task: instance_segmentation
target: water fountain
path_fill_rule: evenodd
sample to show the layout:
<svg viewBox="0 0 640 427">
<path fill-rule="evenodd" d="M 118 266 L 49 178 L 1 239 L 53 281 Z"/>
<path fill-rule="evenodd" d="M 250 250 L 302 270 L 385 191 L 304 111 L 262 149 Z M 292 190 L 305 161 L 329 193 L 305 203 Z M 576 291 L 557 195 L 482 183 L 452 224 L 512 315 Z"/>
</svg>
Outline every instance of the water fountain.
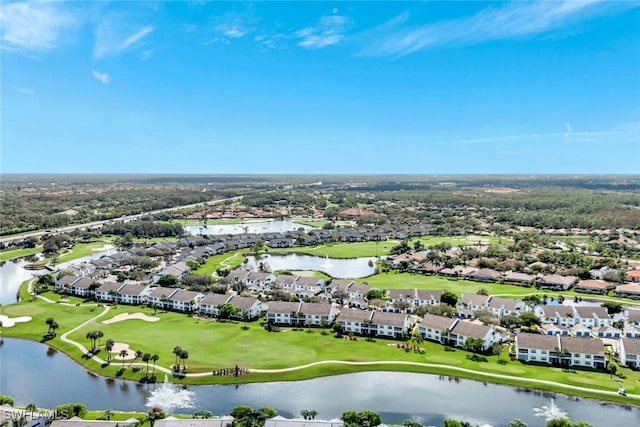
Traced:
<svg viewBox="0 0 640 427">
<path fill-rule="evenodd" d="M 327 257 L 326 255 L 325 260 L 321 266 L 321 267 L 325 268 L 329 268 L 334 266 L 334 264 L 330 262 L 328 255 Z"/>
<path fill-rule="evenodd" d="M 544 417 L 545 421 L 550 421 L 556 419 L 568 418 L 567 413 L 559 408 L 555 403 L 555 402 L 552 398 L 549 403 L 538 408 L 533 408 L 534 415 L 538 417 Z"/>
<path fill-rule="evenodd" d="M 158 407 L 163 409 L 166 413 L 170 413 L 175 408 L 192 408 L 195 395 L 195 393 L 191 391 L 182 388 L 169 382 L 167 374 L 165 375 L 164 382 L 153 390 L 147 400 L 146 407 L 150 408 L 154 408 Z"/>
</svg>

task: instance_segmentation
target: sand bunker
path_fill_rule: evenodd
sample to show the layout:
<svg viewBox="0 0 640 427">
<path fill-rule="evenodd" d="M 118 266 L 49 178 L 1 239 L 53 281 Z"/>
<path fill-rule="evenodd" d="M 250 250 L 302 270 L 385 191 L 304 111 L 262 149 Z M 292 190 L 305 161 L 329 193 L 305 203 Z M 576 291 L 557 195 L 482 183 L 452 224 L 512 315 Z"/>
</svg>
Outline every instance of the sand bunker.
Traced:
<svg viewBox="0 0 640 427">
<path fill-rule="evenodd" d="M 132 314 L 126 313 L 122 313 L 117 315 L 110 319 L 106 320 L 101 323 L 106 324 L 110 324 L 127 320 L 137 319 L 142 320 L 149 322 L 155 322 L 161 319 L 157 317 L 148 316 L 140 312 Z"/>
<path fill-rule="evenodd" d="M 114 343 L 113 347 L 110 353 L 115 353 L 116 355 L 112 358 L 120 360 L 125 360 L 134 359 L 135 357 L 135 351 L 134 351 L 129 348 L 129 344 L 116 342 L 117 343 Z M 120 351 L 124 350 L 128 353 L 124 357 L 120 355 Z"/>
<path fill-rule="evenodd" d="M 101 251 L 106 251 L 114 248 L 114 246 L 109 244 L 105 244 L 105 245 L 99 248 L 95 248 L 91 250 L 98 252 Z"/>
<path fill-rule="evenodd" d="M 17 317 L 11 318 L 5 315 L 0 315 L 0 322 L 3 328 L 4 327 L 11 327 L 15 326 L 16 323 L 21 323 L 28 322 L 32 320 L 32 317 L 28 316 Z"/>
</svg>

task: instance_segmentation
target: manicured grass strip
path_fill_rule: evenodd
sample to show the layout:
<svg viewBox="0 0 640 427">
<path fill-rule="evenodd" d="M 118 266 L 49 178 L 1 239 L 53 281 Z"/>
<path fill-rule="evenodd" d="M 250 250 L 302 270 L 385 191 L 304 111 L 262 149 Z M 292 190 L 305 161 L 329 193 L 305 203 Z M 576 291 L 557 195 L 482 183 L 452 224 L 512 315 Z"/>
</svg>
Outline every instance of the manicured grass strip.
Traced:
<svg viewBox="0 0 640 427">
<path fill-rule="evenodd" d="M 341 258 L 345 259 L 352 258 L 381 256 L 390 254 L 391 249 L 400 242 L 393 240 L 389 240 L 384 242 L 366 242 L 344 243 L 333 243 L 310 247 L 302 247 L 275 249 L 269 249 L 269 253 L 295 253 L 313 255 L 324 257 L 325 256 L 332 258 Z"/>
<path fill-rule="evenodd" d="M 452 247 L 475 246 L 480 242 L 484 245 L 492 245 L 502 243 L 508 241 L 504 238 L 500 238 L 493 236 L 480 236 L 471 235 L 467 236 L 427 236 L 412 238 L 410 240 L 412 247 L 416 241 L 420 241 L 425 248 L 442 243 L 449 243 Z"/>
<path fill-rule="evenodd" d="M 243 253 L 247 252 L 243 250 L 243 251 L 230 252 L 209 257 L 206 262 L 197 269 L 192 272 L 195 274 L 206 275 L 210 275 L 219 269 L 233 269 L 241 265 L 244 260 Z"/>
<path fill-rule="evenodd" d="M 34 248 L 20 249 L 12 250 L 0 252 L 0 262 L 9 260 L 28 256 L 36 254 L 42 252 L 43 248 L 42 246 L 38 246 Z"/>
<path fill-rule="evenodd" d="M 329 222 L 330 221 L 324 220 L 311 220 L 296 219 L 292 220 L 297 224 L 305 225 L 319 229 Z"/>
</svg>

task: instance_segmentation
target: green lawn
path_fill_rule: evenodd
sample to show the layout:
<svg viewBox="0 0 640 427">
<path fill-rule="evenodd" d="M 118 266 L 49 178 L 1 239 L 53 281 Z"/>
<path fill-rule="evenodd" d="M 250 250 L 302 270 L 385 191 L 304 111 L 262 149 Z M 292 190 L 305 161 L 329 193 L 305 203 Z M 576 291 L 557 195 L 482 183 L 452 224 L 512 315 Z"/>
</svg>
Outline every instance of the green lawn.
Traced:
<svg viewBox="0 0 640 427">
<path fill-rule="evenodd" d="M 473 246 L 479 243 L 486 245 L 492 245 L 507 242 L 506 238 L 500 238 L 493 236 L 479 236 L 472 235 L 468 236 L 427 236 L 414 238 L 410 239 L 412 247 L 416 241 L 420 241 L 425 248 L 444 242 L 448 243 L 453 247 Z"/>
<path fill-rule="evenodd" d="M 232 269 L 237 267 L 244 261 L 244 257 L 241 255 L 247 251 L 238 251 L 234 252 L 230 252 L 209 257 L 206 262 L 197 269 L 193 271 L 194 274 L 211 275 L 220 268 L 228 268 Z"/>
<path fill-rule="evenodd" d="M 329 222 L 328 220 L 316 220 L 296 219 L 291 220 L 297 224 L 305 225 L 319 229 Z"/>
<path fill-rule="evenodd" d="M 355 341 L 321 334 L 321 330 L 284 330 L 280 332 L 266 332 L 257 321 L 245 324 L 234 322 L 222 322 L 199 320 L 184 314 L 168 312 L 155 312 L 151 309 L 121 305 L 113 308 L 107 313 L 69 336 L 88 347 L 90 343 L 85 337 L 88 330 L 99 329 L 104 332 L 102 343 L 109 338 L 129 344 L 131 349 L 160 355 L 158 366 L 168 367 L 176 360 L 172 353 L 174 346 L 180 345 L 190 353 L 186 363 L 190 372 L 208 372 L 214 369 L 238 366 L 256 369 L 273 369 L 290 367 L 323 360 L 367 361 L 382 362 L 371 366 L 322 365 L 302 370 L 272 374 L 251 374 L 237 378 L 210 376 L 183 379 L 190 383 L 219 383 L 295 380 L 333 374 L 371 370 L 424 372 L 493 381 L 482 372 L 505 374 L 520 378 L 499 380 L 504 383 L 561 391 L 559 387 L 543 386 L 533 383 L 528 379 L 537 378 L 567 384 L 615 391 L 620 386 L 605 373 L 579 370 L 565 371 L 554 367 L 527 365 L 508 359 L 506 348 L 500 356 L 489 356 L 485 362 L 469 360 L 470 354 L 461 350 L 447 351 L 439 344 L 425 342 L 420 345 L 425 350 L 423 354 L 398 348 L 395 341 L 379 339 L 370 342 L 360 337 Z M 60 335 L 103 311 L 99 306 L 67 306 L 39 301 L 33 302 L 28 301 L 1 307 L 1 312 L 12 317 L 26 315 L 34 317 L 32 321 L 3 329 L 3 336 L 24 338 L 39 341 L 46 330 L 45 319 L 52 316 L 60 325 L 57 337 L 47 342 L 98 374 L 114 377 L 123 364 L 114 360 L 110 365 L 102 366 L 91 360 L 84 359 L 77 348 L 61 341 Z M 108 325 L 101 322 L 124 312 L 132 313 L 139 312 L 159 317 L 160 321 L 152 323 L 141 320 L 129 320 Z M 630 394 L 640 393 L 640 373 L 620 367 L 618 372 L 624 375 L 623 384 Z M 127 360 L 123 378 L 138 380 L 145 375 L 145 367 L 130 366 Z M 435 367 L 390 365 L 383 361 L 399 361 L 431 363 L 443 366 Z M 462 373 L 453 369 L 457 368 L 475 369 L 476 373 Z M 106 359 L 106 353 L 102 349 L 98 355 Z"/>
<path fill-rule="evenodd" d="M 43 248 L 42 245 L 34 248 L 20 249 L 6 251 L 0 252 L 0 262 L 36 254 L 42 252 Z"/>
<path fill-rule="evenodd" d="M 61 263 L 70 261 L 87 256 L 92 255 L 96 253 L 98 249 L 102 248 L 106 245 L 110 245 L 113 246 L 112 241 L 107 239 L 84 243 L 76 243 L 71 251 L 65 253 L 60 255 L 57 260 L 58 263 Z"/>
<path fill-rule="evenodd" d="M 309 247 L 301 247 L 277 249 L 269 249 L 269 253 L 297 253 L 321 256 L 322 257 L 327 256 L 331 258 L 352 258 L 382 256 L 390 254 L 391 249 L 399 243 L 398 241 L 390 240 L 383 242 L 366 242 L 344 243 L 332 243 Z"/>
<path fill-rule="evenodd" d="M 490 283 L 482 283 L 466 280 L 436 276 L 429 276 L 417 274 L 389 272 L 375 275 L 364 279 L 369 285 L 375 286 L 381 289 L 397 289 L 412 288 L 438 290 L 438 289 L 449 290 L 458 294 L 463 293 L 471 293 L 475 294 L 479 289 L 484 288 L 492 295 L 501 294 L 512 295 L 516 296 L 521 295 L 525 295 L 538 292 L 536 288 L 531 288 Z"/>
</svg>

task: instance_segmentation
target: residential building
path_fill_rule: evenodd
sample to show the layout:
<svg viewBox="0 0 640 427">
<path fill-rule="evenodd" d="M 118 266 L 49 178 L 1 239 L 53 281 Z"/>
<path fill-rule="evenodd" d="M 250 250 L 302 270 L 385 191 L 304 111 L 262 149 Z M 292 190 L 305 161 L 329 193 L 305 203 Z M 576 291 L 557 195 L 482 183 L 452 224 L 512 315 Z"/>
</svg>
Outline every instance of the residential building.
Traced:
<svg viewBox="0 0 640 427">
<path fill-rule="evenodd" d="M 333 304 L 325 303 L 302 303 L 298 313 L 298 317 L 302 318 L 304 325 L 317 326 L 327 326 L 331 324 L 338 314 L 338 311 Z"/>
<path fill-rule="evenodd" d="M 451 330 L 449 334 L 449 340 L 457 347 L 463 347 L 468 338 L 474 338 L 481 339 L 483 343 L 482 350 L 486 351 L 492 348 L 494 344 L 499 343 L 501 339 L 500 335 L 496 330 L 489 326 L 465 321 L 458 321 Z"/>
<path fill-rule="evenodd" d="M 560 337 L 561 348 L 560 359 L 560 364 L 567 364 L 571 366 L 575 366 L 588 367 L 598 369 L 602 369 L 606 368 L 607 364 L 605 357 L 603 342 L 598 339 L 589 339 L 569 337 Z"/>
<path fill-rule="evenodd" d="M 228 302 L 239 310 L 237 317 L 246 320 L 259 318 L 262 313 L 263 309 L 263 303 L 259 299 L 255 298 L 246 297 L 240 296 L 233 296 L 233 298 Z"/>
<path fill-rule="evenodd" d="M 446 344 L 449 332 L 459 320 L 454 318 L 450 318 L 428 314 L 426 314 L 422 319 L 418 326 L 419 332 L 422 337 L 427 340 L 438 342 L 442 344 Z"/>
<path fill-rule="evenodd" d="M 546 275 L 539 279 L 538 279 L 537 283 L 540 288 L 556 290 L 567 290 L 571 288 L 577 280 L 577 278 L 573 276 L 564 276 L 556 274 L 552 274 L 550 275 Z"/>
<path fill-rule="evenodd" d="M 590 328 L 604 326 L 610 326 L 613 324 L 613 320 L 604 307 L 578 306 L 574 306 L 576 322 Z"/>
<path fill-rule="evenodd" d="M 637 369 L 640 368 L 640 340 L 634 339 L 623 338 L 617 343 L 616 350 L 622 363 L 623 364 L 631 368 Z"/>
<path fill-rule="evenodd" d="M 515 338 L 515 350 L 517 359 L 524 362 L 533 362 L 553 364 L 558 362 L 558 358 L 557 354 L 560 349 L 560 340 L 558 336 L 552 335 L 545 335 L 529 333 L 518 333 Z"/>
<path fill-rule="evenodd" d="M 231 295 L 214 293 L 208 293 L 200 300 L 199 309 L 200 313 L 207 315 L 216 317 L 220 316 L 220 306 L 221 306 L 229 302 L 232 297 Z"/>
<path fill-rule="evenodd" d="M 403 313 L 393 313 L 389 312 L 375 311 L 372 317 L 369 328 L 372 335 L 385 337 L 400 338 L 408 334 L 411 325 L 408 315 Z"/>
<path fill-rule="evenodd" d="M 579 292 L 591 293 L 598 294 L 605 294 L 611 287 L 610 283 L 603 280 L 595 279 L 589 280 L 580 280 L 575 286 L 575 290 Z"/>
<path fill-rule="evenodd" d="M 268 301 L 267 316 L 267 323 L 286 325 L 297 325 L 298 319 L 298 314 L 302 302 L 276 301 Z"/>
<path fill-rule="evenodd" d="M 146 297 L 150 289 L 148 285 L 144 285 L 139 283 L 129 283 L 125 282 L 124 286 L 118 289 L 117 292 L 118 302 L 126 304 L 135 305 L 140 305 L 146 303 Z"/>
<path fill-rule="evenodd" d="M 337 322 L 341 325 L 344 332 L 346 333 L 365 334 L 369 334 L 369 328 L 372 316 L 373 316 L 373 311 L 368 310 L 350 309 L 343 309 L 337 317 Z"/>
<path fill-rule="evenodd" d="M 205 296 L 199 292 L 181 289 L 177 289 L 176 292 L 172 293 L 168 298 L 167 304 L 168 308 L 176 311 L 185 312 L 191 312 L 197 310 L 199 305 L 200 300 Z"/>
</svg>

